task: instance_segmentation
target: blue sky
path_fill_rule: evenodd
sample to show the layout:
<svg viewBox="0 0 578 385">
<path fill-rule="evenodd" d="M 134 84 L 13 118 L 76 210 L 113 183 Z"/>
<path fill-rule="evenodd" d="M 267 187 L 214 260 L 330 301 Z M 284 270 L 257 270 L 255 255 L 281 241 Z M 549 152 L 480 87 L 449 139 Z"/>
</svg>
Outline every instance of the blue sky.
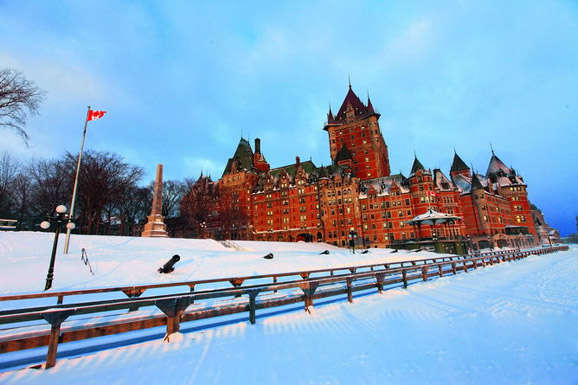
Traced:
<svg viewBox="0 0 578 385">
<path fill-rule="evenodd" d="M 403 171 L 407 176 L 415 151 L 425 167 L 449 169 L 454 147 L 464 160 L 483 173 L 488 165 L 491 141 L 498 156 L 522 174 L 529 185 L 530 200 L 542 208 L 548 221 L 565 233 L 574 232 L 577 208 L 578 82 L 578 2 L 573 0 L 529 1 L 483 1 L 449 0 L 427 1 L 293 2 L 89 1 L 0 1 L 0 66 L 18 69 L 47 92 L 40 115 L 29 120 L 30 148 L 10 132 L 3 131 L 0 149 L 21 159 L 55 157 L 66 151 L 77 152 L 87 104 L 110 112 L 104 118 L 90 124 L 86 147 L 120 153 L 129 162 L 144 167 L 147 173 L 143 184 L 153 179 L 156 163 L 164 163 L 165 178 L 197 177 L 202 171 L 218 178 L 241 137 L 262 138 L 262 151 L 273 167 L 293 163 L 296 155 L 322 165 L 329 162 L 327 135 L 322 129 L 329 103 L 336 111 L 346 94 L 348 75 L 357 94 L 364 99 L 369 94 L 376 109 L 382 114 L 380 125 L 389 148 L 392 172 Z"/>
</svg>

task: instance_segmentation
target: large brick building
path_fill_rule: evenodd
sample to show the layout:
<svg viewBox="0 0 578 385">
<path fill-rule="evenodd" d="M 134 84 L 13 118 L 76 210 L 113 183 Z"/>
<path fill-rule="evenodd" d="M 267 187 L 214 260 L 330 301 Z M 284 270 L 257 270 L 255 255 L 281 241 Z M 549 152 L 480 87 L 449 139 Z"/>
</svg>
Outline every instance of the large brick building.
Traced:
<svg viewBox="0 0 578 385">
<path fill-rule="evenodd" d="M 524 180 L 512 169 L 507 167 L 493 152 L 485 175 L 473 173 L 456 152 L 448 178 L 440 169 L 429 170 L 415 157 L 409 176 L 390 173 L 388 149 L 379 125 L 380 114 L 376 112 L 368 97 L 367 104 L 363 103 L 350 87 L 338 112 L 334 115 L 330 109 L 323 129 L 327 131 L 331 158 L 331 166 L 318 167 L 311 161 L 301 161 L 297 156 L 295 163 L 281 167 L 271 168 L 262 152 L 260 140 L 256 139 L 253 149 L 247 140 L 241 139 L 233 155 L 228 161 L 222 177 L 214 182 L 205 176 L 199 179 L 191 192 L 198 200 L 201 193 L 211 192 L 203 206 L 206 214 L 202 222 L 203 236 L 218 238 L 288 241 L 322 241 L 341 246 L 349 245 L 350 236 L 357 236 L 357 243 L 369 247 L 403 246 L 411 243 L 418 244 L 431 240 L 440 241 L 456 240 L 469 243 L 472 247 L 506 246 L 522 246 L 537 243 L 537 239 Z M 444 213 L 457 218 L 442 224 L 421 226 L 409 221 L 416 216 L 430 213 Z"/>
</svg>

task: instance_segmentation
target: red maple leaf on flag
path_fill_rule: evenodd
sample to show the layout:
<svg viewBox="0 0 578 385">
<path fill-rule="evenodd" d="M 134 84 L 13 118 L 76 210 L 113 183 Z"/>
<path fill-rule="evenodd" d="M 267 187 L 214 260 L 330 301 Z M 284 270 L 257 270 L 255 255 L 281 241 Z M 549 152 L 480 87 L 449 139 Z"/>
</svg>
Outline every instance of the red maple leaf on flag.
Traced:
<svg viewBox="0 0 578 385">
<path fill-rule="evenodd" d="M 88 110 L 87 121 L 90 121 L 99 119 L 103 117 L 106 112 L 107 111 Z"/>
</svg>

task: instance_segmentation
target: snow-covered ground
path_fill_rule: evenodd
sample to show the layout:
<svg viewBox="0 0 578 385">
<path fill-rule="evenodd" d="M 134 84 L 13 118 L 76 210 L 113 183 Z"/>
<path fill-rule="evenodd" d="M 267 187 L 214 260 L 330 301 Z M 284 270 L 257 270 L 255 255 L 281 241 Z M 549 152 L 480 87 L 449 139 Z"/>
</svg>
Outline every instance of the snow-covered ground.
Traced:
<svg viewBox="0 0 578 385">
<path fill-rule="evenodd" d="M 61 235 L 56 260 L 53 290 L 69 290 L 86 288 L 187 281 L 200 279 L 232 277 L 360 265 L 424 258 L 430 257 L 435 254 L 426 251 L 415 253 L 400 252 L 392 254 L 390 249 L 371 249 L 370 253 L 353 255 L 350 251 L 323 243 L 304 243 L 237 241 L 227 242 L 228 247 L 221 243 L 213 240 L 100 236 L 72 235 L 69 255 L 61 254 L 65 236 Z M 35 292 L 43 290 L 55 234 L 36 232 L 0 232 L 0 294 Z M 181 259 L 177 264 L 174 272 L 167 275 L 159 274 L 156 270 L 175 254 L 180 255 Z M 94 275 L 90 274 L 89 268 L 81 263 L 81 248 L 86 250 Z M 274 259 L 263 259 L 264 255 L 273 252 Z M 323 250 L 330 250 L 330 255 L 319 255 Z"/>
<path fill-rule="evenodd" d="M 301 303 L 280 313 L 275 309 L 258 311 L 257 325 L 249 325 L 246 315 L 232 317 L 224 325 L 197 329 L 198 322 L 183 323 L 182 333 L 168 343 L 159 338 L 152 341 L 98 352 L 74 358 L 60 358 L 55 367 L 47 371 L 28 369 L 0 373 L 0 384 L 101 384 L 105 383 L 222 384 L 578 384 L 578 251 L 574 247 L 570 251 L 531 257 L 517 262 L 505 263 L 412 285 L 407 289 L 396 288 L 380 294 L 357 295 L 352 305 L 343 300 L 317 301 L 312 315 L 303 312 Z M 60 352 L 84 346 L 87 341 L 61 344 Z M 101 338 L 108 341 L 140 335 L 141 331 Z M 0 361 L 8 360 L 23 352 L 0 354 Z M 258 245 L 242 243 L 242 247 L 257 249 Z M 245 251 L 245 255 L 260 255 L 256 252 Z M 133 258 L 147 254 L 141 250 Z"/>
</svg>

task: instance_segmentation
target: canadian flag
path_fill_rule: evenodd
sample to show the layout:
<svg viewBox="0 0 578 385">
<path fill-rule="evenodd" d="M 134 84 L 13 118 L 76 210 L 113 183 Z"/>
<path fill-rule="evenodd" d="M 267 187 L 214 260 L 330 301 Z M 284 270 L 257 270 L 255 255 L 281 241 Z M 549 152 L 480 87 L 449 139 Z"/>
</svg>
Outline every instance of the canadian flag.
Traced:
<svg viewBox="0 0 578 385">
<path fill-rule="evenodd" d="M 102 111 L 90 110 L 90 109 L 88 110 L 87 121 L 89 121 L 96 120 L 102 118 L 106 112 L 107 111 Z"/>
</svg>

